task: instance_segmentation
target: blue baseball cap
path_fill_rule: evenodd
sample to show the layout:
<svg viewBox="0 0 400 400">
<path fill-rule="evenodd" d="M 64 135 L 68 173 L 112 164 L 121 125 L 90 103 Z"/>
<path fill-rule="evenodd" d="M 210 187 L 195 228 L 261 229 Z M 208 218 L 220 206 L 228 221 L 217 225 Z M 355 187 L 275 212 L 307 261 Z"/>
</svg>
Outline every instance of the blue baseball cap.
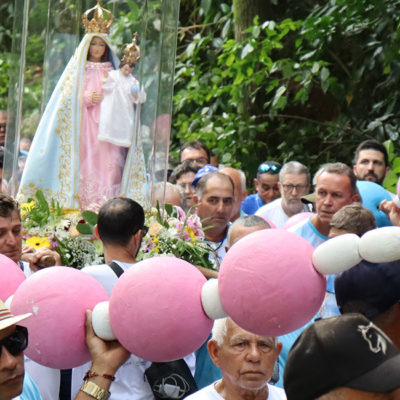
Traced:
<svg viewBox="0 0 400 400">
<path fill-rule="evenodd" d="M 384 312 L 400 300 L 400 260 L 386 263 L 372 263 L 364 260 L 350 269 L 340 274 L 335 281 L 335 293 L 338 306 L 341 312 L 346 311 L 346 304 L 350 307 L 350 303 L 354 304 L 358 311 L 368 318 L 372 318 Z M 351 312 L 356 310 L 348 310 Z"/>
<path fill-rule="evenodd" d="M 204 176 L 210 173 L 218 171 L 218 168 L 209 164 L 206 164 L 205 166 L 198 170 L 191 185 L 195 188 L 197 184 L 200 179 Z"/>
</svg>

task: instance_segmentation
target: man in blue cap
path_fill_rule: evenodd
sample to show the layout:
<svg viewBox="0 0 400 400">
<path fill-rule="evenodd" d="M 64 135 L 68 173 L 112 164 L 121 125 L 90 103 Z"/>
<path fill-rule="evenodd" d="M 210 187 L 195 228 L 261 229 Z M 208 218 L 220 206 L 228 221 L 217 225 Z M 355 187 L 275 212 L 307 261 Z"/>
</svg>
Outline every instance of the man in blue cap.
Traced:
<svg viewBox="0 0 400 400">
<path fill-rule="evenodd" d="M 279 173 L 282 165 L 274 161 L 266 161 L 259 165 L 257 172 L 257 176 L 254 180 L 254 185 L 257 193 L 250 195 L 242 202 L 242 206 L 241 208 L 243 212 L 249 215 L 254 214 L 262 206 L 280 197 L 280 193 L 278 185 Z"/>
</svg>

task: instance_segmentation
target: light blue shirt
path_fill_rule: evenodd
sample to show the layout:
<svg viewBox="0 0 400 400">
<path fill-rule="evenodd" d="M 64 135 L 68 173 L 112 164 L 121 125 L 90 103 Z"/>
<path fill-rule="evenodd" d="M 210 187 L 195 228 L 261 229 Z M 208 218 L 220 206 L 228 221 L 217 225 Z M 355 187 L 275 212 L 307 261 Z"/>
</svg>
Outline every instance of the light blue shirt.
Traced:
<svg viewBox="0 0 400 400">
<path fill-rule="evenodd" d="M 302 237 L 306 240 L 315 248 L 317 247 L 329 238 L 319 232 L 311 222 L 311 217 L 306 220 L 298 223 L 287 230 L 295 233 Z M 323 306 L 321 308 L 320 313 L 322 318 L 326 318 L 334 316 L 341 315 L 337 305 L 334 289 L 334 275 L 328 275 L 327 278 L 327 294 L 325 298 Z"/>
<path fill-rule="evenodd" d="M 21 395 L 14 400 L 41 400 L 41 397 L 38 389 L 36 385 L 31 378 L 27 373 L 25 373 L 23 387 L 23 391 Z"/>
</svg>

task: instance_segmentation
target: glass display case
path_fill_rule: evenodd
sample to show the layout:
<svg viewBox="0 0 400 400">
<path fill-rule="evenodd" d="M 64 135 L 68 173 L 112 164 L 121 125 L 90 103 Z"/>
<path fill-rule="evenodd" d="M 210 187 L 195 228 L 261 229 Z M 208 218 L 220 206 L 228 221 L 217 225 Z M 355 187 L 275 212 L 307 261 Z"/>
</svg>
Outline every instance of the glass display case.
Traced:
<svg viewBox="0 0 400 400">
<path fill-rule="evenodd" d="M 17 196 L 20 201 L 25 201 L 39 189 L 66 208 L 82 208 L 77 190 L 74 196 L 67 196 L 65 188 L 73 191 L 79 184 L 79 178 L 70 178 L 73 183 L 67 186 L 60 184 L 55 190 L 47 188 L 46 177 L 53 176 L 52 181 L 63 180 L 68 169 L 74 174 L 75 165 L 79 165 L 79 141 L 73 141 L 68 153 L 64 154 L 62 162 L 56 160 L 57 154 L 68 145 L 64 139 L 51 146 L 52 134 L 60 135 L 58 127 L 39 140 L 38 125 L 50 125 L 56 117 L 66 125 L 80 118 L 80 109 L 75 105 L 75 116 L 70 120 L 67 113 L 61 118 L 57 106 L 65 100 L 56 93 L 66 91 L 65 71 L 85 35 L 81 20 L 82 12 L 96 6 L 96 1 L 68 0 L 25 0 L 16 2 L 13 32 L 12 59 L 10 70 L 10 81 L 8 103 L 8 118 L 3 175 L 3 182 L 7 185 L 9 193 Z M 123 44 L 130 43 L 136 31 L 141 54 L 133 72 L 146 94 L 146 100 L 139 106 L 138 128 L 141 134 L 132 141 L 143 150 L 145 177 L 145 198 L 137 199 L 147 208 L 150 203 L 154 183 L 166 181 L 168 166 L 169 143 L 179 4 L 178 0 L 126 0 L 122 1 L 103 1 L 98 3 L 112 13 L 114 20 L 108 36 L 112 51 L 120 58 Z M 33 136 L 33 145 L 27 156 L 19 147 L 20 138 Z M 122 177 L 126 186 L 121 195 L 129 195 L 129 187 L 138 177 L 133 169 L 130 174 Z M 40 97 L 29 90 L 29 82 L 42 76 Z M 30 180 L 24 178 L 23 165 L 34 165 L 30 169 L 35 176 Z M 35 164 L 31 159 L 44 152 L 48 161 Z M 27 60 L 28 53 L 37 58 L 33 60 Z M 78 98 L 82 94 L 80 86 L 77 90 Z M 77 135 L 81 133 L 77 122 Z M 128 161 L 130 149 L 126 149 Z M 58 175 L 53 174 L 58 169 Z"/>
</svg>

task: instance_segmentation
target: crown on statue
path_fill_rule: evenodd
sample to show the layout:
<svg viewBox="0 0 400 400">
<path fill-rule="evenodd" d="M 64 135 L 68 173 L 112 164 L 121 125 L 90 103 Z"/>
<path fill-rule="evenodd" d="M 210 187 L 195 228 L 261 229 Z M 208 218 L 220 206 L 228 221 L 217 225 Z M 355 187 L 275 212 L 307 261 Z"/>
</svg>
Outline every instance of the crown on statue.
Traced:
<svg viewBox="0 0 400 400">
<path fill-rule="evenodd" d="M 109 33 L 109 30 L 113 22 L 113 17 L 111 12 L 101 7 L 101 0 L 97 0 L 97 5 L 94 7 L 86 11 L 82 16 L 82 22 L 85 27 L 85 33 Z M 90 21 L 88 18 L 93 11 L 93 17 Z"/>
<path fill-rule="evenodd" d="M 123 50 L 123 56 L 121 61 L 126 61 L 130 63 L 135 64 L 139 60 L 141 55 L 140 48 L 137 44 L 136 39 L 138 35 L 136 32 L 132 40 L 132 43 L 124 45 Z"/>
</svg>

